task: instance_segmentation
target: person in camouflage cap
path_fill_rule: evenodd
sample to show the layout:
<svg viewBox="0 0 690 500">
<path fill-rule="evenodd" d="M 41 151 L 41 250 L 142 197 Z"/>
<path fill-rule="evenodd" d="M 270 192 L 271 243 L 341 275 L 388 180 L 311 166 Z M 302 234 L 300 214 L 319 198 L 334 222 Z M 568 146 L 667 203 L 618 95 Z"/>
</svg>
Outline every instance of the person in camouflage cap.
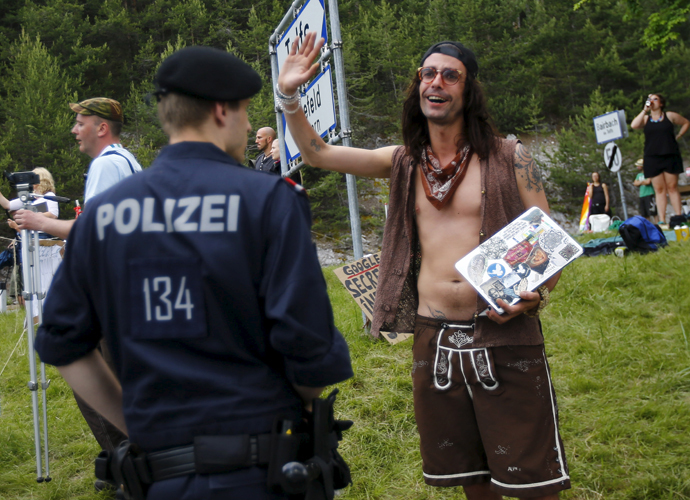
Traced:
<svg viewBox="0 0 690 500">
<path fill-rule="evenodd" d="M 141 171 L 141 167 L 135 157 L 119 143 L 124 119 L 121 103 L 113 99 L 104 97 L 96 97 L 69 104 L 70 109 L 76 113 L 74 126 L 71 131 L 79 144 L 79 151 L 93 158 L 88 171 L 84 195 L 84 204 L 88 203 L 89 199 L 112 186 L 129 175 Z M 38 218 L 32 212 L 18 211 L 15 218 L 21 229 L 40 230 L 67 240 L 73 221 L 51 219 L 48 223 Z"/>
<path fill-rule="evenodd" d="M 114 122 L 123 123 L 124 119 L 121 104 L 117 101 L 113 99 L 102 97 L 98 97 L 85 100 L 78 103 L 70 103 L 70 108 L 76 113 L 85 116 L 89 116 L 94 115 Z"/>
<path fill-rule="evenodd" d="M 80 151 L 93 159 L 90 164 L 87 176 L 84 195 L 85 207 L 91 198 L 108 189 L 133 173 L 141 171 L 141 167 L 134 156 L 120 144 L 120 136 L 124 119 L 121 104 L 115 100 L 103 97 L 97 97 L 69 104 L 70 108 L 76 113 L 74 126 L 71 130 L 79 144 Z M 126 436 L 94 410 L 75 394 L 76 401 L 85 419 L 102 449 L 112 450 L 125 440 Z M 74 220 L 50 219 L 32 211 L 20 210 L 15 214 L 15 220 L 21 229 L 29 229 L 42 231 L 64 239 L 68 239 Z M 104 343 L 101 348 L 104 358 L 112 367 L 112 361 L 107 347 Z M 103 486 L 97 482 L 96 490 Z"/>
</svg>

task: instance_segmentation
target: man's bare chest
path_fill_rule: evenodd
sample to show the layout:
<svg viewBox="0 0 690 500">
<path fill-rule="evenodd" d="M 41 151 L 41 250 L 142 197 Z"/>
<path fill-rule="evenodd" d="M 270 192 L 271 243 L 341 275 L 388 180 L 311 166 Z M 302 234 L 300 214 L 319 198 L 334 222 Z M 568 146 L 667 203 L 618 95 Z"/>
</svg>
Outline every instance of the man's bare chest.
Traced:
<svg viewBox="0 0 690 500">
<path fill-rule="evenodd" d="M 436 226 L 440 224 L 448 228 L 448 225 L 465 224 L 475 222 L 480 224 L 481 201 L 482 197 L 481 172 L 480 162 L 475 154 L 469 165 L 467 173 L 456 189 L 452 196 L 440 210 L 433 206 L 427 197 L 424 187 L 420 168 L 415 168 L 415 213 L 418 230 L 425 231 L 427 225 Z"/>
</svg>

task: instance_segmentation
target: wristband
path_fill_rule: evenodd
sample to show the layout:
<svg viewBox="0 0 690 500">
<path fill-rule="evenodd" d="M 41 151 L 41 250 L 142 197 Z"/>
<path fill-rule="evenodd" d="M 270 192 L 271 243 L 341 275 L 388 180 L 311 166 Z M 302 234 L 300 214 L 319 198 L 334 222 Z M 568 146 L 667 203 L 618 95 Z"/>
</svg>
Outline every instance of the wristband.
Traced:
<svg viewBox="0 0 690 500">
<path fill-rule="evenodd" d="M 276 84 L 275 91 L 275 103 L 277 108 L 281 110 L 286 114 L 293 114 L 297 112 L 300 108 L 300 95 L 298 90 L 292 95 L 287 95 L 282 92 L 278 84 Z M 296 108 L 292 110 L 288 110 L 287 107 L 294 104 L 298 104 Z"/>
<path fill-rule="evenodd" d="M 295 109 L 291 110 L 287 109 L 286 104 L 287 106 L 287 103 L 281 102 L 280 103 L 276 97 L 276 104 L 278 108 L 282 110 L 283 113 L 291 115 L 297 112 L 300 108 L 301 107 L 299 103 L 297 103 L 297 107 Z M 291 104 L 293 103 L 288 103 Z"/>
</svg>

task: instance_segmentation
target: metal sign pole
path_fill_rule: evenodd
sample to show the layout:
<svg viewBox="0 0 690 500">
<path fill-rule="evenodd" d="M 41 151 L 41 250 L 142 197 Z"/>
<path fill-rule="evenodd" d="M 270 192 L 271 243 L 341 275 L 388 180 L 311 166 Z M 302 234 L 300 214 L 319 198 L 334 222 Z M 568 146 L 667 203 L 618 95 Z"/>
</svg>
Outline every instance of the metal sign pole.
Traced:
<svg viewBox="0 0 690 500">
<path fill-rule="evenodd" d="M 341 122 L 341 134 L 344 147 L 352 147 L 349 114 L 349 109 L 342 51 L 342 38 L 340 29 L 339 10 L 337 0 L 327 0 L 331 29 L 332 42 L 331 47 L 334 57 L 338 106 Z M 346 181 L 348 196 L 354 257 L 355 261 L 363 259 L 363 249 L 356 180 L 354 175 L 346 174 Z M 362 318 L 365 328 L 369 320 L 362 310 Z"/>
<path fill-rule="evenodd" d="M 277 133 L 277 139 L 279 143 L 281 171 L 283 175 L 287 172 L 289 167 L 285 150 L 285 144 L 282 125 L 282 111 L 276 106 L 274 106 L 274 110 L 276 117 L 276 121 L 277 125 L 276 129 Z M 270 37 L 269 43 L 270 65 L 271 63 L 272 82 L 277 82 L 278 76 L 278 66 L 276 46 L 277 38 L 275 34 Z"/>
<path fill-rule="evenodd" d="M 618 170 L 617 175 L 619 186 L 621 198 L 621 201 L 623 209 L 624 220 L 627 220 L 628 218 L 627 210 L 626 205 L 626 201 L 621 177 L 620 170 Z"/>
<path fill-rule="evenodd" d="M 609 142 L 605 148 L 604 155 L 605 165 L 609 171 L 617 173 L 618 182 L 620 191 L 622 208 L 623 210 L 624 220 L 628 219 L 626 203 L 620 170 L 622 166 L 622 157 L 619 147 L 613 142 Z"/>
<path fill-rule="evenodd" d="M 328 0 L 328 10 L 331 24 L 332 50 L 334 56 L 338 102 L 338 107 L 340 116 L 343 141 L 344 147 L 352 147 L 350 121 L 342 51 L 342 42 L 339 17 L 338 4 L 337 0 Z M 362 239 L 356 182 L 356 176 L 346 173 L 346 182 L 347 186 L 354 256 L 356 261 L 363 258 Z"/>
</svg>

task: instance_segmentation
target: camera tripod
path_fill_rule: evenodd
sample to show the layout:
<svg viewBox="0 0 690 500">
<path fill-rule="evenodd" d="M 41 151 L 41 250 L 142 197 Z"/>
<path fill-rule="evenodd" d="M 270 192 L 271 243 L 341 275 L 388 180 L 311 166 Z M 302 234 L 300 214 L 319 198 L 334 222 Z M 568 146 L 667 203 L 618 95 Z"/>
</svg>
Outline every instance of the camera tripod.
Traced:
<svg viewBox="0 0 690 500">
<path fill-rule="evenodd" d="M 46 391 L 51 383 L 46 379 L 45 364 L 40 361 L 40 389 L 42 393 L 42 405 L 43 445 L 44 458 L 42 464 L 41 447 L 41 436 L 39 420 L 38 384 L 36 354 L 34 347 L 35 331 L 33 317 L 38 315 L 38 324 L 42 323 L 42 300 L 46 295 L 42 292 L 38 232 L 25 229 L 21 229 L 21 242 L 22 273 L 24 288 L 22 296 L 25 301 L 30 378 L 27 386 L 31 392 L 36 460 L 37 482 L 47 482 L 51 480 L 49 468 L 48 452 L 47 405 Z M 33 185 L 41 183 L 38 175 L 32 172 L 19 172 L 6 175 L 11 184 L 16 190 L 25 210 L 36 211 L 36 207 L 32 204 L 32 199 L 39 198 L 60 202 L 69 202 L 67 198 L 55 196 L 43 196 L 32 193 Z"/>
</svg>

